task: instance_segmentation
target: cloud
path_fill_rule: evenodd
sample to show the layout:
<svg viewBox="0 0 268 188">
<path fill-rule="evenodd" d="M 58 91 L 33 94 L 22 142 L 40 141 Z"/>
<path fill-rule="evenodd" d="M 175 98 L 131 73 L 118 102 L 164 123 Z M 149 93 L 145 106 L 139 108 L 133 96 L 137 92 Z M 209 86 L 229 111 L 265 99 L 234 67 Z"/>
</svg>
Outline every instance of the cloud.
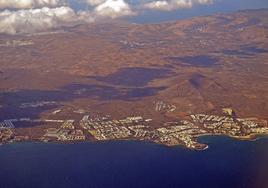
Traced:
<svg viewBox="0 0 268 188">
<path fill-rule="evenodd" d="M 201 4 L 202 5 L 209 4 L 213 3 L 213 0 L 157 0 L 159 1 L 154 1 L 147 3 L 146 3 L 142 6 L 147 9 L 153 9 L 157 10 L 168 11 L 185 8 L 190 8 L 194 6 L 195 5 Z"/>
<path fill-rule="evenodd" d="M 49 7 L 56 7 L 65 4 L 65 0 L 0 0 L 0 9 L 25 9 L 34 8 Z"/>
<path fill-rule="evenodd" d="M 0 13 L 0 33 L 12 34 L 23 33 L 31 33 L 43 31 L 54 28 L 64 25 L 68 24 L 77 20 L 78 16 L 71 8 L 67 7 L 49 8 L 45 7 L 41 9 L 34 9 L 14 11 L 6 10 Z"/>
<path fill-rule="evenodd" d="M 75 12 L 72 8 L 65 6 L 58 7 L 54 8 L 49 8 L 47 7 L 31 9 L 9 10 L 5 10 L 0 13 L 0 33 L 11 34 L 20 34 L 33 33 L 47 31 L 51 29 L 58 28 L 62 26 L 72 25 L 80 23 L 87 23 L 92 22 L 101 17 L 106 17 L 115 18 L 119 17 L 133 14 L 128 4 L 123 1 L 125 0 L 106 0 L 106 1 L 98 5 L 91 11 L 79 11 Z"/>
<path fill-rule="evenodd" d="M 107 0 L 86 0 L 86 3 L 92 6 L 96 6 L 101 4 L 105 2 Z"/>
<path fill-rule="evenodd" d="M 195 5 L 214 3 L 213 0 L 152 0 L 148 3 L 141 3 L 145 1 L 139 1 L 135 4 L 127 3 L 126 0 L 72 0 L 75 1 L 80 2 L 84 5 L 90 5 L 91 9 L 75 10 L 65 5 L 71 0 L 0 0 L 0 33 L 12 34 L 25 33 L 32 33 L 46 31 L 63 26 L 74 25 L 80 23 L 86 23 L 95 21 L 101 18 L 112 18 L 112 19 L 124 16 L 131 16 L 145 9 L 149 9 L 170 11 L 182 8 L 190 8 Z"/>
<path fill-rule="evenodd" d="M 100 4 L 94 9 L 94 13 L 98 16 L 108 17 L 113 18 L 122 17 L 120 16 L 125 16 L 134 15 L 134 13 L 131 9 L 129 5 L 123 0 L 106 0 L 106 1 Z"/>
</svg>

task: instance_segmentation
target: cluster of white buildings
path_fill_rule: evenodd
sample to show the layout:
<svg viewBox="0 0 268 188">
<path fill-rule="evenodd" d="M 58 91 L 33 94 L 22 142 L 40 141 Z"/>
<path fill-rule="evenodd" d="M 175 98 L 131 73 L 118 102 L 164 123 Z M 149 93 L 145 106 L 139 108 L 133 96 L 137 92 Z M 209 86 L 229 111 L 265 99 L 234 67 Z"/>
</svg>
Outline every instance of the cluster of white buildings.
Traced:
<svg viewBox="0 0 268 188">
<path fill-rule="evenodd" d="M 76 128 L 73 123 L 74 123 L 74 120 L 65 120 L 58 130 L 57 128 L 52 128 L 45 130 L 47 131 L 43 137 L 42 140 L 47 141 L 51 140 L 64 141 L 68 141 L 85 140 L 85 138 L 86 138 L 82 130 Z"/>
<path fill-rule="evenodd" d="M 137 135 L 142 135 L 144 134 L 138 131 L 136 129 L 141 127 L 136 127 L 132 125 L 138 124 L 146 121 L 140 116 L 128 117 L 124 119 L 116 120 L 112 120 L 106 117 L 99 118 L 95 118 L 93 119 L 88 116 L 84 116 L 79 124 L 98 140 L 102 140 L 121 139 L 128 138 L 133 136 L 132 132 L 138 132 L 134 134 L 134 135 L 139 136 Z"/>
<path fill-rule="evenodd" d="M 204 128 L 211 133 L 224 134 L 232 136 L 248 136 L 252 134 L 259 134 L 268 133 L 267 121 L 262 121 L 255 118 L 239 118 L 228 116 L 206 115 L 208 114 L 194 114 L 190 116 L 192 117 L 193 122 L 198 123 L 202 125 L 201 128 L 203 127 Z"/>
<path fill-rule="evenodd" d="M 154 102 L 155 106 L 155 111 L 158 112 L 162 112 L 160 111 L 167 112 L 172 112 L 176 110 L 176 106 L 171 104 L 168 104 L 163 101 L 156 101 Z"/>
<path fill-rule="evenodd" d="M 23 46 L 27 46 L 35 44 L 31 41 L 29 39 L 28 41 L 24 40 L 10 40 L 3 43 L 0 43 L 0 47 L 12 47 Z"/>
<path fill-rule="evenodd" d="M 2 122 L 0 122 L 0 129 L 3 128 L 15 128 L 15 127 L 12 121 L 10 120 L 5 120 Z"/>
<path fill-rule="evenodd" d="M 37 102 L 23 103 L 18 107 L 23 108 L 33 108 L 45 106 L 55 105 L 58 104 L 54 101 L 39 101 Z"/>
</svg>

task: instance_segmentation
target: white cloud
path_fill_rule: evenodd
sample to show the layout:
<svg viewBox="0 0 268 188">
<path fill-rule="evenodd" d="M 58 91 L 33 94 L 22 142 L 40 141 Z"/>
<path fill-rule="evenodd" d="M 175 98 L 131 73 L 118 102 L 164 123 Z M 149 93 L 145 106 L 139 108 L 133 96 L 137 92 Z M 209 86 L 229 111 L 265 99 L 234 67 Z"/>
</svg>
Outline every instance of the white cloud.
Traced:
<svg viewBox="0 0 268 188">
<path fill-rule="evenodd" d="M 96 16 L 101 16 L 113 18 L 117 18 L 117 17 L 133 15 L 134 14 L 129 5 L 123 0 L 106 0 L 106 1 L 100 4 L 94 9 L 94 14 L 95 12 Z"/>
<path fill-rule="evenodd" d="M 79 23 L 85 23 L 92 22 L 101 18 L 118 18 L 118 17 L 134 15 L 138 10 L 138 12 L 144 8 L 148 9 L 163 10 L 168 11 L 183 8 L 190 8 L 197 4 L 209 4 L 213 2 L 213 0 L 152 0 L 148 3 L 143 4 L 142 2 L 132 6 L 125 1 L 127 0 L 76 0 L 86 3 L 92 7 L 91 11 L 85 10 L 81 10 L 76 12 L 71 8 L 67 6 L 60 6 L 69 0 L 0 0 L 0 9 L 6 9 L 1 11 L 0 12 L 0 33 L 14 34 L 21 33 L 30 33 L 46 31 L 54 28 L 58 28 L 65 25 L 73 25 Z"/>
<path fill-rule="evenodd" d="M 56 7 L 65 3 L 65 0 L 0 0 L 0 9 L 25 9 L 34 8 L 49 7 Z"/>
<path fill-rule="evenodd" d="M 67 25 L 73 25 L 79 23 L 87 23 L 92 22 L 100 17 L 106 17 L 115 18 L 119 17 L 133 14 L 128 4 L 123 1 L 125 0 L 106 0 L 106 1 L 95 7 L 92 12 L 88 11 L 80 11 L 76 12 L 72 9 L 70 7 L 64 6 L 53 8 L 49 8 L 47 7 L 31 9 L 9 10 L 0 11 L 0 33 L 13 34 L 20 34 L 41 32 Z"/>
<path fill-rule="evenodd" d="M 144 4 L 144 7 L 150 9 L 158 9 L 162 10 L 160 9 L 165 9 L 167 10 L 170 5 L 167 1 L 156 1 L 152 2 Z"/>
<path fill-rule="evenodd" d="M 85 11 L 78 11 L 77 13 L 76 22 L 85 23 L 91 23 L 95 21 L 95 16 L 91 13 L 93 12 Z"/>
<path fill-rule="evenodd" d="M 41 9 L 32 9 L 26 10 L 12 11 L 6 10 L 0 13 L 0 33 L 14 34 L 21 33 L 30 33 L 43 31 L 67 24 L 76 21 L 78 16 L 76 14 L 71 8 L 67 7 L 49 8 L 45 7 Z"/>
<path fill-rule="evenodd" d="M 154 1 L 147 3 L 144 4 L 144 8 L 151 9 L 167 11 L 169 11 L 184 8 L 190 8 L 195 5 L 199 4 L 206 5 L 204 4 L 209 4 L 213 3 L 213 0 L 156 0 L 158 1 Z"/>
<path fill-rule="evenodd" d="M 101 4 L 105 2 L 107 0 L 86 0 L 87 4 L 91 5 L 92 6 L 96 6 Z"/>
</svg>

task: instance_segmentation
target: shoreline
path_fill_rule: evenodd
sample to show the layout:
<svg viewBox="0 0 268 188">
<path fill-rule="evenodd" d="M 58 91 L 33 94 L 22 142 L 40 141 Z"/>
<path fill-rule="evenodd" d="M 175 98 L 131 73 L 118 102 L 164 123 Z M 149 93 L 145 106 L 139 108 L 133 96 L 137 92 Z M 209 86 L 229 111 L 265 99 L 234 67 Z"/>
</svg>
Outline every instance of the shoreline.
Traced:
<svg viewBox="0 0 268 188">
<path fill-rule="evenodd" d="M 196 142 L 199 144 L 205 146 L 202 148 L 197 148 L 187 147 L 186 145 L 182 144 L 171 145 L 162 143 L 160 143 L 148 140 L 122 139 L 115 139 L 111 140 L 88 140 L 68 141 L 49 141 L 33 140 L 13 141 L 4 143 L 0 143 L 0 147 L 7 144 L 26 143 L 35 143 L 54 144 L 68 144 L 87 143 L 103 143 L 107 142 L 126 141 L 131 141 L 145 143 L 155 144 L 160 146 L 169 147 L 174 147 L 178 146 L 182 148 L 197 151 L 203 151 L 209 149 L 209 145 L 207 144 Z M 240 137 L 234 136 L 225 135 L 221 134 L 205 134 L 201 136 L 194 139 L 197 141 L 203 137 L 219 137 L 217 136 L 223 137 L 230 138 L 234 140 L 247 141 L 253 142 L 259 140 L 263 138 L 268 138 L 268 135 L 262 134 L 256 134 L 245 136 Z"/>
</svg>

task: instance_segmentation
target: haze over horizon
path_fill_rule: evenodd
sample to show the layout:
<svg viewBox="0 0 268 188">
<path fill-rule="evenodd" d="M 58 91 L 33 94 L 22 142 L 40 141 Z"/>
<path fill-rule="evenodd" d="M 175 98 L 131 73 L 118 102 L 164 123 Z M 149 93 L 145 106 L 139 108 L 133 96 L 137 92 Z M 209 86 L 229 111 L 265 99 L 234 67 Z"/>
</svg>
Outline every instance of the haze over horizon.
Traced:
<svg viewBox="0 0 268 188">
<path fill-rule="evenodd" d="M 89 23 L 98 22 L 99 20 L 124 19 L 136 23 L 148 23 L 173 20 L 189 18 L 196 16 L 207 15 L 220 12 L 221 13 L 247 9 L 255 9 L 268 8 L 268 3 L 264 0 L 259 0 L 255 1 L 251 0 L 243 0 L 242 4 L 240 0 L 233 1 L 229 0 L 19 0 L 21 1 L 13 0 L 0 0 L 0 34 L 9 34 L 32 33 L 46 31 L 68 25 L 74 25 L 80 23 Z"/>
</svg>

